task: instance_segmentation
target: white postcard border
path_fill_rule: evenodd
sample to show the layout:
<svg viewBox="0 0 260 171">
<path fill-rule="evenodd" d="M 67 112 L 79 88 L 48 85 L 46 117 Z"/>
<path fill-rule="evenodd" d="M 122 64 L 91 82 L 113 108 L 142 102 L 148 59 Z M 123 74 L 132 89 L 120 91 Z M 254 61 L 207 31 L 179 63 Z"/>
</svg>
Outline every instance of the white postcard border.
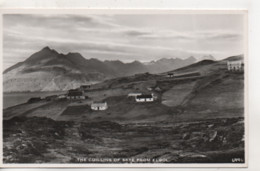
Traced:
<svg viewBox="0 0 260 171">
<path fill-rule="evenodd" d="M 194 8 L 188 9 L 176 9 L 172 8 L 166 9 L 129 9 L 125 8 L 115 9 L 109 9 L 93 8 L 89 9 L 85 8 L 78 8 L 74 9 L 66 8 L 62 9 L 62 8 L 49 9 L 45 8 L 31 8 L 17 9 L 13 8 L 7 9 L 5 8 L 0 10 L 0 19 L 1 27 L 0 52 L 1 56 L 3 56 L 3 15 L 6 14 L 64 14 L 64 13 L 69 14 L 129 14 L 133 15 L 138 14 L 210 14 L 243 14 L 245 19 L 244 22 L 245 33 L 244 31 L 245 38 L 244 42 L 245 62 L 245 81 L 244 79 L 245 87 L 245 97 L 244 101 L 245 113 L 245 163 L 219 164 L 174 164 L 175 163 L 167 164 L 162 163 L 160 164 L 136 164 L 138 163 L 130 164 L 102 164 L 104 163 L 96 164 L 86 164 L 82 163 L 76 164 L 7 164 L 3 163 L 3 133 L 4 132 L 0 131 L 0 167 L 7 168 L 119 168 L 117 167 L 124 168 L 167 168 L 171 167 L 178 168 L 237 168 L 243 168 L 248 167 L 249 133 L 249 128 L 248 124 L 249 120 L 248 107 L 249 104 L 248 99 L 248 59 L 248 13 L 246 8 L 236 9 L 207 9 L 199 10 Z M 0 127 L 3 131 L 3 110 L 1 111 L 1 118 Z M 3 109 L 3 98 L 3 94 L 1 93 L 0 103 L 1 109 Z M 3 58 L 1 58 L 0 62 L 3 68 Z M 0 89 L 3 93 L 3 86 L 1 83 Z M 0 80 L 3 81 L 3 75 L 1 74 Z"/>
</svg>

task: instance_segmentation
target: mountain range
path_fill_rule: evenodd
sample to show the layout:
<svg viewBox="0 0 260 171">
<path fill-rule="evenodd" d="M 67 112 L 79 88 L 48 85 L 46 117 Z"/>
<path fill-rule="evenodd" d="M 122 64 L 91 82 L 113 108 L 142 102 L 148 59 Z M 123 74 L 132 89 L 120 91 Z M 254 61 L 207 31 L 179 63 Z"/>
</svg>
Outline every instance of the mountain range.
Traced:
<svg viewBox="0 0 260 171">
<path fill-rule="evenodd" d="M 33 54 L 23 62 L 20 62 L 6 69 L 3 73 L 3 84 L 4 92 L 44 91 L 54 91 L 67 90 L 72 88 L 76 88 L 83 84 L 89 84 L 99 82 L 107 79 L 133 75 L 139 73 L 143 73 L 147 72 L 154 73 L 160 73 L 186 66 L 196 62 L 196 59 L 192 56 L 186 59 L 172 58 L 169 59 L 165 58 L 147 63 L 143 63 L 136 61 L 129 63 L 124 63 L 120 60 L 108 61 L 101 61 L 95 58 L 87 59 L 83 57 L 80 53 L 73 53 L 63 54 L 47 47 Z"/>
</svg>

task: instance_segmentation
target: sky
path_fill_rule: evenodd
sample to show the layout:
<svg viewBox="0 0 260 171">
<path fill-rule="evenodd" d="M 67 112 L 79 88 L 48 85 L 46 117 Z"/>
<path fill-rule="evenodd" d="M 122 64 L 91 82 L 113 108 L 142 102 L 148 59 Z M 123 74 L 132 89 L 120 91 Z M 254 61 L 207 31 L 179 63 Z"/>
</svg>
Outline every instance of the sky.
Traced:
<svg viewBox="0 0 260 171">
<path fill-rule="evenodd" d="M 198 59 L 205 55 L 212 55 L 218 60 L 234 55 L 243 54 L 244 31 L 243 28 L 244 23 L 242 14 L 136 14 L 82 15 L 70 14 L 66 15 L 62 14 L 4 14 L 3 21 L 3 55 L 4 69 L 24 60 L 34 53 L 47 46 L 61 53 L 66 54 L 70 52 L 77 52 L 82 54 L 86 58 L 96 58 L 100 60 L 120 60 L 124 62 L 131 62 L 135 60 L 146 62 L 163 58 L 179 58 L 184 59 L 193 56 Z"/>
</svg>

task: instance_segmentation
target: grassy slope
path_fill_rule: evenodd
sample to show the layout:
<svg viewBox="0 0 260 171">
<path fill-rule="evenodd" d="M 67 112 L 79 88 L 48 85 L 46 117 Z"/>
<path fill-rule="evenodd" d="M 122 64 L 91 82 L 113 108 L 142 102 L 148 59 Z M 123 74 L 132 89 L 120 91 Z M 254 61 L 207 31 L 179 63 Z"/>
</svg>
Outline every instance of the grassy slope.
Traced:
<svg viewBox="0 0 260 171">
<path fill-rule="evenodd" d="M 87 93 L 89 97 L 89 102 L 80 104 L 76 106 L 69 105 L 70 101 L 64 102 L 53 102 L 47 106 L 43 106 L 35 104 L 24 105 L 24 107 L 15 107 L 4 110 L 4 114 L 10 116 L 16 116 L 20 113 L 29 116 L 43 116 L 59 120 L 92 121 L 108 120 L 122 122 L 155 122 L 165 120 L 171 120 L 175 122 L 182 121 L 191 121 L 201 119 L 207 119 L 219 117 L 238 117 L 243 116 L 244 79 L 242 73 L 229 73 L 226 69 L 226 60 L 214 62 L 212 61 L 203 61 L 177 70 L 179 73 L 184 72 L 198 71 L 202 73 L 202 78 L 179 80 L 169 79 L 162 76 L 147 74 L 139 74 L 135 76 L 125 77 L 109 80 L 93 86 L 91 90 Z M 134 99 L 127 98 L 128 92 L 137 92 L 150 93 L 146 88 L 151 86 L 153 87 L 160 86 L 161 92 L 156 92 L 159 98 L 156 102 L 139 104 L 134 102 Z M 94 111 L 90 110 L 91 101 L 97 100 L 103 100 L 107 101 L 109 108 L 105 111 Z M 163 105 L 160 100 L 166 97 L 173 105 Z M 31 111 L 30 105 L 37 105 Z"/>
<path fill-rule="evenodd" d="M 202 78 L 179 80 L 163 79 L 157 76 L 144 74 L 139 76 L 114 79 L 98 85 L 98 89 L 89 93 L 90 99 L 80 103 L 65 101 L 40 102 L 21 105 L 4 110 L 4 115 L 11 115 L 15 116 L 22 114 L 31 118 L 15 118 L 4 121 L 4 162 L 15 163 L 37 162 L 68 163 L 78 162 L 75 158 L 82 157 L 105 158 L 109 157 L 116 158 L 151 158 L 155 159 L 166 158 L 169 163 L 231 163 L 233 158 L 239 158 L 244 160 L 244 132 L 243 111 L 244 81 L 243 73 L 230 73 L 226 71 L 226 64 L 224 60 L 203 65 L 195 65 L 178 70 L 180 72 L 185 72 L 193 70 L 201 70 L 204 74 Z M 135 84 L 138 85 L 138 91 L 147 92 L 146 86 L 159 86 L 162 90 L 158 92 L 159 100 L 152 103 L 135 103 L 133 99 L 126 97 L 127 92 L 137 91 Z M 109 108 L 105 111 L 91 111 L 90 102 L 96 99 L 102 99 L 107 101 Z M 161 96 L 166 93 L 169 98 L 180 98 L 174 91 L 181 91 L 182 100 L 176 100 L 173 107 L 166 106 L 161 103 Z M 45 116 L 41 114 L 54 119 L 63 121 L 56 121 L 45 118 L 36 118 L 30 116 Z M 125 123 L 125 125 L 121 125 L 114 122 Z"/>
</svg>

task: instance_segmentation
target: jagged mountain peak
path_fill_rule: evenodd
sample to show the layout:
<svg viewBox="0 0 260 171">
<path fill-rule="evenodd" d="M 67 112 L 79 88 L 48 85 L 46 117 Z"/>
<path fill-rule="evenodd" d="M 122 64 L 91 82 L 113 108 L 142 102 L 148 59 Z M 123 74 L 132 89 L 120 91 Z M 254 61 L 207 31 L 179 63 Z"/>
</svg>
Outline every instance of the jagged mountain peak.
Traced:
<svg viewBox="0 0 260 171">
<path fill-rule="evenodd" d="M 94 58 L 87 59 L 77 52 L 70 52 L 66 54 L 59 53 L 47 46 L 32 55 L 24 61 L 17 64 L 4 71 L 4 92 L 19 91 L 42 91 L 47 90 L 46 87 L 51 86 L 63 90 L 72 88 L 72 82 L 76 85 L 86 84 L 88 82 L 93 82 L 102 81 L 106 79 L 131 75 L 148 72 L 153 73 L 159 73 L 182 67 L 191 64 L 193 61 L 178 59 L 180 58 L 172 59 L 164 59 L 159 62 L 155 61 L 149 66 L 136 60 L 129 63 L 125 63 L 119 60 L 113 61 L 104 61 Z M 56 82 L 50 82 L 54 80 Z"/>
<path fill-rule="evenodd" d="M 108 63 L 120 64 L 120 65 L 124 64 L 122 61 L 118 60 L 106 60 L 103 62 Z"/>
<path fill-rule="evenodd" d="M 196 58 L 193 56 L 191 56 L 186 59 L 188 60 L 195 60 L 196 62 Z"/>
<path fill-rule="evenodd" d="M 156 61 L 157 62 L 166 62 L 173 61 L 177 58 L 162 58 Z"/>
<path fill-rule="evenodd" d="M 50 50 L 51 51 L 50 47 L 48 46 L 45 47 L 41 50 Z"/>
<path fill-rule="evenodd" d="M 52 49 L 48 46 L 45 47 L 38 52 L 46 52 L 60 54 L 54 49 Z"/>
<path fill-rule="evenodd" d="M 139 64 L 137 65 L 143 64 L 139 61 L 136 60 L 130 63 L 131 64 Z"/>
<path fill-rule="evenodd" d="M 80 53 L 76 52 L 70 52 L 65 55 L 67 56 L 81 56 L 82 58 L 82 55 Z"/>
<path fill-rule="evenodd" d="M 24 61 L 24 64 L 31 65 L 36 65 L 42 63 L 42 61 L 45 61 L 49 59 L 56 58 L 60 55 L 57 51 L 50 49 L 48 46 L 39 51 L 33 54 L 28 58 Z"/>
</svg>

